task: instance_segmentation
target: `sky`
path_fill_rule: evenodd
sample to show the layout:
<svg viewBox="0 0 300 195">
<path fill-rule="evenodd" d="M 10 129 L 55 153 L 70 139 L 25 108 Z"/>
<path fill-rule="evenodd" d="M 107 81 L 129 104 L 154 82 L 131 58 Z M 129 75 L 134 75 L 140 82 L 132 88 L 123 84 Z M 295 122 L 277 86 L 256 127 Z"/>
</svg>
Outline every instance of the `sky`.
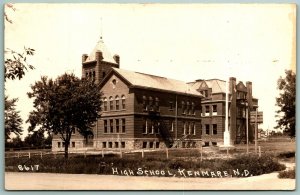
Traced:
<svg viewBox="0 0 300 195">
<path fill-rule="evenodd" d="M 28 126 L 25 122 L 29 113 L 33 108 L 32 100 L 27 97 L 26 93 L 30 91 L 30 86 L 42 76 L 55 78 L 65 72 L 72 73 L 81 78 L 81 54 L 88 54 L 92 51 L 101 35 L 105 44 L 112 55 L 116 54 L 120 55 L 120 68 L 191 82 L 197 79 L 225 79 L 231 77 L 236 77 L 237 81 L 252 81 L 254 97 L 259 99 L 259 111 L 263 111 L 264 117 L 264 123 L 259 127 L 273 130 L 276 125 L 275 111 L 277 110 L 275 99 L 279 94 L 277 87 L 277 81 L 280 76 L 284 76 L 284 69 L 296 70 L 296 7 L 290 4 L 168 4 L 82 4 L 15 4 L 16 11 L 7 8 L 6 12 L 13 23 L 5 22 L 4 37 L 5 44 L 3 48 L 10 48 L 21 52 L 24 46 L 34 48 L 37 52 L 29 59 L 36 69 L 28 71 L 22 80 L 6 81 L 5 86 L 5 93 L 11 98 L 19 98 L 17 107 L 24 122 L 23 127 L 26 133 Z"/>
</svg>

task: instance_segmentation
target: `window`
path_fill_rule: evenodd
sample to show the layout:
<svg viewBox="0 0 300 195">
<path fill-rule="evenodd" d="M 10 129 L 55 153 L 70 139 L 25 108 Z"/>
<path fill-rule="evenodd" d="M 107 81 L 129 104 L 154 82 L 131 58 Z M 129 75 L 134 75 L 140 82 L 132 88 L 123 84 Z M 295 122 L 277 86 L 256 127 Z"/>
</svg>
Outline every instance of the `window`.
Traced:
<svg viewBox="0 0 300 195">
<path fill-rule="evenodd" d="M 110 133 L 113 133 L 114 130 L 113 125 L 113 119 L 110 119 Z"/>
<path fill-rule="evenodd" d="M 193 135 L 196 135 L 196 125 L 197 124 L 193 123 Z"/>
<path fill-rule="evenodd" d="M 113 98 L 111 97 L 109 97 L 109 100 L 110 110 L 113 110 Z"/>
<path fill-rule="evenodd" d="M 210 133 L 210 128 L 208 124 L 205 125 L 206 129 L 205 127 L 206 131 L 206 134 L 209 135 Z"/>
<path fill-rule="evenodd" d="M 151 125 L 150 126 L 151 128 L 149 133 L 152 134 L 154 134 L 154 123 L 155 122 L 151 121 Z"/>
<path fill-rule="evenodd" d="M 170 101 L 169 104 L 169 110 L 173 110 L 173 108 L 174 106 L 172 101 Z"/>
<path fill-rule="evenodd" d="M 104 120 L 104 133 L 107 133 L 107 120 Z"/>
<path fill-rule="evenodd" d="M 115 148 L 119 148 L 119 143 L 117 142 L 115 142 Z"/>
<path fill-rule="evenodd" d="M 106 142 L 102 142 L 102 148 L 106 148 Z"/>
<path fill-rule="evenodd" d="M 170 127 L 170 131 L 173 132 L 174 130 L 174 121 L 172 120 L 169 121 Z"/>
<path fill-rule="evenodd" d="M 160 124 L 159 121 L 156 125 L 155 123 L 155 133 L 158 134 L 160 133 Z"/>
<path fill-rule="evenodd" d="M 182 113 L 185 114 L 185 103 L 186 102 L 182 101 Z"/>
<path fill-rule="evenodd" d="M 190 104 L 191 103 L 187 102 L 186 109 L 185 113 L 188 114 L 190 114 Z"/>
<path fill-rule="evenodd" d="M 153 108 L 153 99 L 150 95 L 149 100 L 149 108 L 152 112 Z"/>
<path fill-rule="evenodd" d="M 147 119 L 144 119 L 143 128 L 143 134 L 147 134 L 148 130 L 148 123 Z"/>
<path fill-rule="evenodd" d="M 62 142 L 62 147 L 65 147 L 65 142 Z"/>
<path fill-rule="evenodd" d="M 147 142 L 143 142 L 143 148 L 147 148 Z"/>
<path fill-rule="evenodd" d="M 117 96 L 115 97 L 116 105 L 116 110 L 119 110 L 119 96 Z"/>
<path fill-rule="evenodd" d="M 183 134 L 186 135 L 186 122 L 183 122 Z"/>
<path fill-rule="evenodd" d="M 116 79 L 114 79 L 112 80 L 113 88 L 114 90 L 115 88 L 117 83 Z"/>
<path fill-rule="evenodd" d="M 143 110 L 147 110 L 147 100 L 146 96 L 143 96 Z"/>
<path fill-rule="evenodd" d="M 107 111 L 107 100 L 106 96 L 103 100 L 104 110 L 105 111 Z"/>
<path fill-rule="evenodd" d="M 125 142 L 121 142 L 121 148 L 125 148 Z"/>
<path fill-rule="evenodd" d="M 203 92 L 202 90 L 202 94 L 204 97 L 208 97 L 208 90 L 204 90 Z"/>
<path fill-rule="evenodd" d="M 156 97 L 155 100 L 155 110 L 158 111 L 159 111 L 159 98 Z"/>
<path fill-rule="evenodd" d="M 213 124 L 213 135 L 216 135 L 217 133 L 217 124 Z"/>
<path fill-rule="evenodd" d="M 209 142 L 205 142 L 204 148 L 205 147 L 209 146 Z"/>
<path fill-rule="evenodd" d="M 122 109 L 125 109 L 126 108 L 125 101 L 125 96 L 123 94 L 121 97 L 122 101 L 121 99 L 122 103 Z"/>
<path fill-rule="evenodd" d="M 189 135 L 193 134 L 192 133 L 192 123 L 189 123 L 188 128 L 189 126 Z"/>
<path fill-rule="evenodd" d="M 195 115 L 195 106 L 194 102 L 192 102 L 191 107 L 191 114 Z"/>
<path fill-rule="evenodd" d="M 74 149 L 75 145 L 75 142 L 72 142 L 72 146 Z"/>
<path fill-rule="evenodd" d="M 62 147 L 61 146 L 61 142 L 57 142 L 58 144 L 58 148 Z"/>
<path fill-rule="evenodd" d="M 217 105 L 213 105 L 212 107 L 213 111 L 212 109 L 212 115 L 217 115 Z"/>
<path fill-rule="evenodd" d="M 126 125 L 125 122 L 126 122 L 124 117 L 122 120 L 122 133 L 125 133 L 126 129 Z"/>
<path fill-rule="evenodd" d="M 205 106 L 205 116 L 209 116 L 210 114 L 209 106 Z"/>
<path fill-rule="evenodd" d="M 92 79 L 95 80 L 95 71 L 93 71 L 92 75 Z"/>
<path fill-rule="evenodd" d="M 154 146 L 153 142 L 149 142 L 149 148 L 154 148 Z"/>
<path fill-rule="evenodd" d="M 108 147 L 111 148 L 112 148 L 112 142 L 108 142 Z"/>
<path fill-rule="evenodd" d="M 86 73 L 86 79 L 88 79 L 88 75 L 89 75 L 87 71 Z"/>
<path fill-rule="evenodd" d="M 117 119 L 115 120 L 116 124 L 116 133 L 119 133 L 119 119 Z"/>
<path fill-rule="evenodd" d="M 160 142 L 156 142 L 156 148 L 159 148 Z"/>
<path fill-rule="evenodd" d="M 217 146 L 217 142 L 212 142 L 213 147 L 214 146 Z"/>
<path fill-rule="evenodd" d="M 106 74 L 103 70 L 102 75 L 103 79 L 106 75 Z"/>
</svg>

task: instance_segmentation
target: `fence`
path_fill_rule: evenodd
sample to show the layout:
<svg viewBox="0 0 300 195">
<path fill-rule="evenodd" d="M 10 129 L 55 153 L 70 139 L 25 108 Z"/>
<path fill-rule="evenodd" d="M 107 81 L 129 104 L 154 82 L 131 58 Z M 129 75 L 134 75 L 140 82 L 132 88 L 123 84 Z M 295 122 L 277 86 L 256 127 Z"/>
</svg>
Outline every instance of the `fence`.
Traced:
<svg viewBox="0 0 300 195">
<path fill-rule="evenodd" d="M 103 149 L 99 150 L 87 150 L 69 151 L 69 157 L 71 158 L 75 156 L 81 155 L 85 157 L 93 155 L 103 157 L 101 158 L 108 157 L 131 158 L 144 159 L 142 158 L 153 159 L 158 159 L 156 158 L 165 159 L 182 159 L 199 160 L 217 158 L 230 158 L 236 155 L 242 154 L 246 154 L 246 149 L 241 147 L 232 149 L 226 148 L 221 150 L 217 147 L 203 147 L 199 148 L 173 148 L 159 149 L 147 150 L 143 149 L 139 150 L 128 150 L 124 149 L 116 150 Z M 28 151 L 24 150 L 22 151 L 5 152 L 5 158 L 27 158 L 29 159 L 35 157 L 42 158 L 48 157 L 55 158 L 64 157 L 64 151 L 55 152 L 48 150 L 30 150 Z M 258 148 L 258 154 L 260 157 L 263 152 L 262 151 L 261 145 Z M 249 151 L 249 153 L 254 153 L 254 149 L 252 147 Z"/>
</svg>

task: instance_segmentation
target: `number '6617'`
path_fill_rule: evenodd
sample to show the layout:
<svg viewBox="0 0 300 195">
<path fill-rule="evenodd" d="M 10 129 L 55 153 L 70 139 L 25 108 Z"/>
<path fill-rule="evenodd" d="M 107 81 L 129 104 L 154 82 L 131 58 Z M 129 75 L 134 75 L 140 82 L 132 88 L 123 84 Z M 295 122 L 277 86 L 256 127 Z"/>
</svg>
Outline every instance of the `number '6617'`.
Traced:
<svg viewBox="0 0 300 195">
<path fill-rule="evenodd" d="M 39 169 L 39 165 L 28 165 L 30 166 L 22 165 L 18 165 L 19 172 L 20 171 L 38 171 Z"/>
</svg>

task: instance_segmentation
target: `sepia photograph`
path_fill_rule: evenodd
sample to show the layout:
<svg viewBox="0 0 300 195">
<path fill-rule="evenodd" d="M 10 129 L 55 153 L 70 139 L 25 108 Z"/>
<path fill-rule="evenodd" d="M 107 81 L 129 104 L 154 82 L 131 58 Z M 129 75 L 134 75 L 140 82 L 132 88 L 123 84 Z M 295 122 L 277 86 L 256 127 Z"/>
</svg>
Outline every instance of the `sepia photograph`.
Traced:
<svg viewBox="0 0 300 195">
<path fill-rule="evenodd" d="M 213 4 L 197 3 L 183 4 L 143 3 L 6 3 L 4 7 L 4 130 L 5 134 L 4 185 L 5 190 L 185 190 L 296 190 L 296 4 Z"/>
</svg>

